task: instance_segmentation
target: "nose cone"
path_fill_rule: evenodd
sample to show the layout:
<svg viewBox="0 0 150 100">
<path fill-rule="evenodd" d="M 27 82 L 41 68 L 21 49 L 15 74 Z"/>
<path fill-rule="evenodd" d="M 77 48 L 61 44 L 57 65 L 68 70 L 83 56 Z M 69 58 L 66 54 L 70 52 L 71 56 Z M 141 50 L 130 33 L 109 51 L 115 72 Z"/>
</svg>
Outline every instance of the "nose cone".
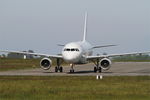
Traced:
<svg viewBox="0 0 150 100">
<path fill-rule="evenodd" d="M 74 53 L 68 52 L 64 52 L 63 55 L 63 57 L 66 62 L 73 63 L 77 63 L 79 61 L 80 57 L 80 53 Z"/>
<path fill-rule="evenodd" d="M 80 48 L 80 43 L 74 42 L 66 44 L 62 51 L 62 54 L 63 58 L 66 62 L 73 63 L 78 63 L 79 62 L 82 50 L 81 46 Z"/>
</svg>

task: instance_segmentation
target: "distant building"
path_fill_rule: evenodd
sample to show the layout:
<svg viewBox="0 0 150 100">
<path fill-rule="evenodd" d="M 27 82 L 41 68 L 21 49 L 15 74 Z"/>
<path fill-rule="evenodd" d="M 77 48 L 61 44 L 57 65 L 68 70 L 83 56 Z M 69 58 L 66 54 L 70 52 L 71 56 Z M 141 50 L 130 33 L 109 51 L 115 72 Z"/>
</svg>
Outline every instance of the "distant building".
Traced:
<svg viewBox="0 0 150 100">
<path fill-rule="evenodd" d="M 13 53 L 8 53 L 7 57 L 10 58 L 25 59 L 23 58 L 29 59 L 33 59 L 35 57 L 32 55 L 25 54 Z M 29 50 L 27 51 L 21 51 L 24 52 L 34 53 L 34 51 L 33 50 Z"/>
<path fill-rule="evenodd" d="M 0 58 L 6 58 L 6 56 L 7 55 L 4 54 L 0 55 Z"/>
</svg>

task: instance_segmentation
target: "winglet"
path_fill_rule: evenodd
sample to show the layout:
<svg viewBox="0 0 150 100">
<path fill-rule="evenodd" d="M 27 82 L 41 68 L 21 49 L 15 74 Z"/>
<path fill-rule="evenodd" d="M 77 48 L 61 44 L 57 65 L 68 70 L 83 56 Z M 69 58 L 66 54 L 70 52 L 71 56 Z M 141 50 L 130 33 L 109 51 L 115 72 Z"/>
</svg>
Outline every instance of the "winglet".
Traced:
<svg viewBox="0 0 150 100">
<path fill-rule="evenodd" d="M 85 12 L 85 17 L 84 28 L 84 32 L 83 41 L 86 41 L 87 29 L 87 18 L 88 14 L 89 13 Z"/>
</svg>

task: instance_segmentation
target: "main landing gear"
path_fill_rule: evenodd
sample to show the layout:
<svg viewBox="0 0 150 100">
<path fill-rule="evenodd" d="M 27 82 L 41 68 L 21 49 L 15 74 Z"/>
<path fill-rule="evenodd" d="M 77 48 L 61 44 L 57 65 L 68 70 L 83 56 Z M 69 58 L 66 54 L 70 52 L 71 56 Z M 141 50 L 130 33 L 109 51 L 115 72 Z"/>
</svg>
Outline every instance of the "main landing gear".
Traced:
<svg viewBox="0 0 150 100">
<path fill-rule="evenodd" d="M 101 73 L 102 71 L 102 69 L 99 64 L 99 59 L 97 59 L 95 63 L 95 61 L 93 61 L 95 65 L 94 70 L 95 74 L 97 72 Z"/>
<path fill-rule="evenodd" d="M 59 72 L 57 71 L 63 72 L 63 67 L 61 66 L 56 66 L 55 68 L 55 72 Z"/>
<path fill-rule="evenodd" d="M 59 60 L 61 59 L 57 59 L 57 66 L 55 68 L 55 72 L 63 72 L 63 67 L 59 65 L 63 62 Z"/>
</svg>

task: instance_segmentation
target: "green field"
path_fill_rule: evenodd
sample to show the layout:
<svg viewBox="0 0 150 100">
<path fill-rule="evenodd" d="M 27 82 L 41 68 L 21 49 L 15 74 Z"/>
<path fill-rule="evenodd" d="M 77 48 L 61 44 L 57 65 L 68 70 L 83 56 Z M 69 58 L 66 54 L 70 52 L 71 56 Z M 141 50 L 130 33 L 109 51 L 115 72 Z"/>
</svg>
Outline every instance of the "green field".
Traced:
<svg viewBox="0 0 150 100">
<path fill-rule="evenodd" d="M 26 60 L 22 59 L 13 59 L 1 58 L 0 61 L 0 71 L 15 70 L 20 69 L 35 68 L 39 68 L 40 66 L 39 61 L 40 63 L 40 59 L 24 59 Z"/>
<path fill-rule="evenodd" d="M 68 77 L 62 76 L 41 77 L 31 76 L 0 76 L 0 100 L 150 100 L 150 76 L 136 76 L 130 77 L 126 76 L 110 77 L 104 77 L 104 79 L 100 80 L 96 80 L 96 78 L 91 76 L 85 76 L 81 77 L 69 76 Z"/>
<path fill-rule="evenodd" d="M 42 59 L 14 59 L 4 58 L 0 58 L 0 71 L 16 70 L 21 69 L 25 69 L 36 68 L 40 68 L 40 60 Z M 52 59 L 52 63 L 53 67 L 56 66 L 56 59 Z M 66 63 L 61 63 L 64 65 L 69 65 Z"/>
</svg>

